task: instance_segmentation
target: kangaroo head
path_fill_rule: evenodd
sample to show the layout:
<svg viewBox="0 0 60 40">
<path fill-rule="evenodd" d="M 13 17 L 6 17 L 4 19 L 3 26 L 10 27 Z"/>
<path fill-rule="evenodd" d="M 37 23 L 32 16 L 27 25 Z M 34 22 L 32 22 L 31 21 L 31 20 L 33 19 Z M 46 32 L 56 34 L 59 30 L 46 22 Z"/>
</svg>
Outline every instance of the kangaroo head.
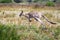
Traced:
<svg viewBox="0 0 60 40">
<path fill-rule="evenodd" d="M 23 14 L 23 9 L 19 15 L 21 17 Z"/>
</svg>

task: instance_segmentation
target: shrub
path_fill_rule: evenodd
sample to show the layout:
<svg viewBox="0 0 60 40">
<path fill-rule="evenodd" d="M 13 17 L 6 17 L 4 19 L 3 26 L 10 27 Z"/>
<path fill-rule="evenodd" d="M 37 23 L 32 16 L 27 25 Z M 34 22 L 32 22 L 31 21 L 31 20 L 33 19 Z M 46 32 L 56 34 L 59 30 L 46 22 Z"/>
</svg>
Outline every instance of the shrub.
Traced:
<svg viewBox="0 0 60 40">
<path fill-rule="evenodd" d="M 0 3 L 11 3 L 13 1 L 9 0 L 4 0 L 0 1 Z"/>
<path fill-rule="evenodd" d="M 46 6 L 55 6 L 54 2 L 50 2 L 50 1 L 46 3 Z"/>
</svg>

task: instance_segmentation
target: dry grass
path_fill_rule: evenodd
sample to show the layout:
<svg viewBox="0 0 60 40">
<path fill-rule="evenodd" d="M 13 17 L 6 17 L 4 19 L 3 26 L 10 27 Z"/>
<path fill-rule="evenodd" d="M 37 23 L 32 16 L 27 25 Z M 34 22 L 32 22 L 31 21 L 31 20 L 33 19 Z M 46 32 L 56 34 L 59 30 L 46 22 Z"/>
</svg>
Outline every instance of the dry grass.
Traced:
<svg viewBox="0 0 60 40">
<path fill-rule="evenodd" d="M 11 32 L 10 27 L 11 27 L 11 29 L 13 28 L 13 29 L 16 28 L 16 30 L 12 30 L 13 32 L 16 32 L 16 34 L 13 34 L 14 36 L 12 36 L 10 37 L 10 36 L 7 36 L 8 40 L 14 40 L 14 38 L 17 38 L 15 40 L 60 40 L 60 10 L 58 10 L 52 7 L 52 8 L 49 7 L 49 8 L 45 7 L 45 8 L 36 8 L 35 10 L 34 8 L 30 8 L 30 7 L 28 8 L 27 7 L 20 7 L 20 8 L 17 7 L 18 8 L 2 7 L 2 8 L 0 8 L 0 21 L 1 23 L 6 24 L 2 26 L 2 25 L 0 25 L 1 27 L 0 27 L 0 30 L 1 28 L 3 29 L 1 30 L 2 38 L 7 39 L 3 37 L 6 37 L 6 36 L 3 36 L 4 34 L 7 34 L 8 35 L 9 32 L 7 31 L 6 30 L 10 30 L 11 33 L 13 33 Z M 20 17 L 18 16 L 22 9 L 24 11 L 24 13 L 26 13 L 30 11 L 34 10 L 34 11 L 43 12 L 45 16 L 47 16 L 49 20 L 53 21 L 54 22 L 58 23 L 56 25 L 53 25 L 49 23 L 46 20 L 42 18 L 43 21 L 48 29 L 47 30 L 41 30 L 42 27 L 42 25 L 41 26 L 39 22 L 34 21 L 34 19 L 32 19 L 32 22 L 30 23 L 28 22 L 27 18 L 24 17 Z M 4 27 L 5 27 L 5 31 L 2 31 L 2 30 L 4 30 Z M 17 33 L 19 36 L 15 36 Z M 31 24 L 31 26 L 28 25 Z M 9 26 L 10 24 L 11 26 Z M 11 36 L 12 34 L 10 34 Z M 8 26 L 5 25 L 8 25 Z M 3 39 L 0 39 L 3 40 Z M 14 25 L 12 26 L 12 25 Z M 12 38 L 10 39 L 10 38 Z M 7 28 L 6 28 L 7 27 Z M 5 32 L 6 31 L 6 32 Z M 3 34 L 2 34 L 3 33 Z M 1 38 L 1 37 L 0 37 Z M 9 37 L 9 38 L 8 38 Z"/>
<path fill-rule="evenodd" d="M 25 17 L 20 17 L 18 16 L 22 9 L 24 11 L 24 13 L 27 13 L 31 11 L 34 10 L 34 11 L 43 12 L 44 15 L 47 16 L 49 20 L 53 21 L 54 22 L 60 23 L 59 19 L 60 20 L 60 16 L 59 15 L 60 15 L 60 10 L 58 10 L 56 9 L 54 10 L 54 8 L 52 6 L 51 9 L 46 7 L 45 8 L 37 8 L 38 9 L 30 8 L 29 6 L 27 10 L 27 7 L 20 7 L 21 8 L 17 7 L 17 8 L 12 8 L 12 7 L 2 7 L 0 12 L 0 21 L 6 24 L 7 23 L 17 24 L 17 25 L 23 24 L 26 25 L 27 24 L 28 25 L 29 22 L 28 21 Z M 33 18 L 31 23 L 32 25 L 36 25 L 37 26 L 37 25 L 40 26 L 40 25 L 39 25 L 40 23 L 36 22 L 36 21 L 35 22 Z M 46 25 L 46 26 L 48 25 L 48 26 L 54 26 L 45 21 L 44 19 L 42 19 Z M 2 9 L 3 8 L 3 9 Z M 19 9 L 18 8 L 19 8 Z M 18 9 L 18 10 L 17 9 Z"/>
</svg>

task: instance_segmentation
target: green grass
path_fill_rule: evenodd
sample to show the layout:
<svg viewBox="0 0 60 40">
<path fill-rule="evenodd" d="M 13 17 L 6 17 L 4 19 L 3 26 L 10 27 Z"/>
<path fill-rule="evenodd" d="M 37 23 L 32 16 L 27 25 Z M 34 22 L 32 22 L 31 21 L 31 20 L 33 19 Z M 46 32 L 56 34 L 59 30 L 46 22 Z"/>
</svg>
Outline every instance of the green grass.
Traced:
<svg viewBox="0 0 60 40">
<path fill-rule="evenodd" d="M 0 24 L 0 40 L 19 40 L 19 36 L 17 36 L 17 29 L 11 25 L 12 26 L 7 25 L 9 26 Z"/>
<path fill-rule="evenodd" d="M 10 24 L 4 25 L 0 23 L 0 40 L 57 40 L 55 39 L 60 40 L 60 35 L 59 37 L 60 33 L 60 27 L 59 26 L 55 28 L 54 27 L 50 28 L 47 28 L 47 30 L 43 30 L 41 29 L 42 27 L 37 28 L 37 27 L 33 25 L 29 27 L 24 25 L 17 25 L 19 26 Z"/>
</svg>

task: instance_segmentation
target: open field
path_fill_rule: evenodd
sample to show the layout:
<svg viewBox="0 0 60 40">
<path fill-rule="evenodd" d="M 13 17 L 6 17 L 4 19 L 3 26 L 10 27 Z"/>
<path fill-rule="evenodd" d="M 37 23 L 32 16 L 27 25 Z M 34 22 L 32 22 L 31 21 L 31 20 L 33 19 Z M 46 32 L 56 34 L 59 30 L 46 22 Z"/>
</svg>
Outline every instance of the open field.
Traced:
<svg viewBox="0 0 60 40">
<path fill-rule="evenodd" d="M 42 13 L 46 16 L 47 16 L 48 19 L 54 22 L 57 22 L 57 25 L 52 25 L 47 22 L 46 23 L 46 19 L 45 21 L 42 17 L 42 19 L 45 23 L 47 27 L 47 25 L 50 26 L 55 26 L 59 25 L 60 21 L 60 9 L 59 11 L 60 7 L 59 9 L 57 7 L 55 10 L 55 7 L 46 7 L 40 8 L 42 7 L 36 8 L 30 7 L 22 6 L 24 7 L 20 6 L 16 7 L 13 8 L 9 6 L 4 7 L 6 6 L 2 6 L 0 9 L 0 22 L 4 24 L 8 24 L 12 23 L 10 24 L 23 25 L 29 25 L 29 24 L 28 20 L 24 17 L 19 17 L 19 15 L 22 9 L 24 11 L 24 15 L 25 14 L 31 11 L 37 11 Z M 39 23 L 35 21 L 34 20 L 33 18 L 31 24 L 37 26 L 37 25 L 40 26 L 40 23 Z M 27 8 L 28 8 L 28 9 L 27 10 Z"/>
<path fill-rule="evenodd" d="M 41 7 L 37 8 L 22 6 L 12 6 L 14 7 L 10 6 L 0 6 L 0 31 L 1 31 L 0 35 L 0 39 L 3 40 L 60 40 L 60 7 Z M 19 13 L 20 13 L 22 9 L 24 12 L 24 14 L 30 12 L 31 11 L 35 11 L 42 12 L 46 17 L 47 15 L 47 18 L 53 22 L 56 22 L 58 24 L 54 25 L 53 25 L 49 23 L 44 19 L 42 18 L 43 21 L 48 29 L 46 30 L 41 30 L 42 26 L 41 24 L 33 19 L 32 20 L 31 24 L 30 22 L 31 26 L 29 26 L 29 24 L 28 20 L 24 17 L 19 17 Z M 10 35 L 9 36 L 9 34 L 10 34 Z"/>
</svg>

